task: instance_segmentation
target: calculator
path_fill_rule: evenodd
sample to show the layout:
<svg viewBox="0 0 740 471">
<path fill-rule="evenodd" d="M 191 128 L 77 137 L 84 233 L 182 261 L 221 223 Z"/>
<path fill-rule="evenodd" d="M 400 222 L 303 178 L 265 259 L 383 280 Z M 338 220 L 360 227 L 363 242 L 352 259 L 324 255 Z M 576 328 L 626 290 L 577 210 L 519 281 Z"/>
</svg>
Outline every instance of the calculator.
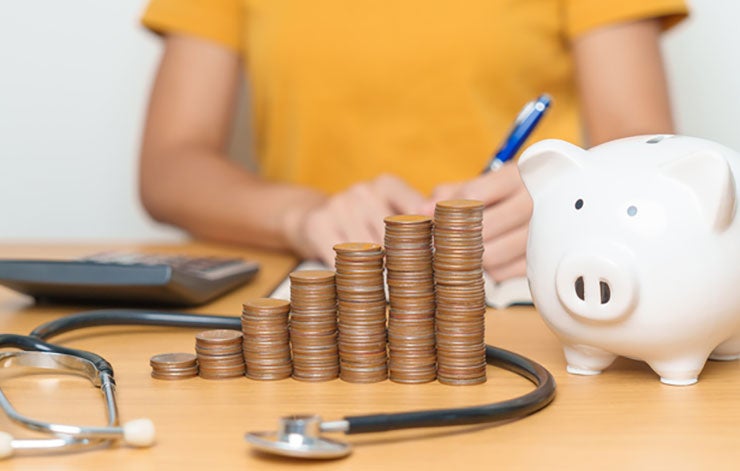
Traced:
<svg viewBox="0 0 740 471">
<path fill-rule="evenodd" d="M 19 292 L 32 296 L 41 302 L 71 302 L 78 303 L 189 306 L 203 304 L 244 284 L 253 278 L 260 268 L 256 262 L 235 258 L 211 257 L 198 257 L 182 255 L 107 252 L 93 255 L 77 260 L 0 260 L 0 284 Z"/>
</svg>

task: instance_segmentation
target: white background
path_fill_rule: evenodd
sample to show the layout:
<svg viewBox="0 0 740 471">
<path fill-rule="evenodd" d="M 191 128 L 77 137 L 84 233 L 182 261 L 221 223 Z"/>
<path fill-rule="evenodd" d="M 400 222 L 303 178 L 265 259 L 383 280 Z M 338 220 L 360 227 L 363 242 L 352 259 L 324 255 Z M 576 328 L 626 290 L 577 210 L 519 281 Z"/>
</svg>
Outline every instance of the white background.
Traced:
<svg viewBox="0 0 740 471">
<path fill-rule="evenodd" d="M 139 28 L 138 19 L 147 0 L 27 0 L 0 2 L 0 240 L 56 240 L 177 239 L 178 232 L 151 222 L 142 210 L 136 194 L 136 162 L 148 92 L 161 49 L 157 38 Z M 740 0 L 691 0 L 693 17 L 663 38 L 679 132 L 713 139 L 740 151 Z"/>
</svg>

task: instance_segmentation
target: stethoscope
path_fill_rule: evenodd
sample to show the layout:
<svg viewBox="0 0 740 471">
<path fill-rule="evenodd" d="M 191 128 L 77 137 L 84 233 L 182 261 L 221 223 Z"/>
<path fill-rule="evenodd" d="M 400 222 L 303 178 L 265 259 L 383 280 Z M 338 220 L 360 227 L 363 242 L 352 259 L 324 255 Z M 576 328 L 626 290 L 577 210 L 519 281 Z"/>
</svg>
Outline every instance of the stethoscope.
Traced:
<svg viewBox="0 0 740 471">
<path fill-rule="evenodd" d="M 53 437 L 45 439 L 17 439 L 0 431 L 0 458 L 9 456 L 16 452 L 64 451 L 109 445 L 116 441 L 139 447 L 150 446 L 154 441 L 154 428 L 150 419 L 138 419 L 119 426 L 113 370 L 109 362 L 95 353 L 64 347 L 45 341 L 66 332 L 88 327 L 110 325 L 138 325 L 241 330 L 240 317 L 161 312 L 122 310 L 100 310 L 66 316 L 39 326 L 28 335 L 0 334 L 0 347 L 13 347 L 24 351 L 0 353 L 0 371 L 49 372 L 73 374 L 85 377 L 101 390 L 107 407 L 108 425 L 100 427 L 76 426 L 43 422 L 23 416 L 16 411 L 0 388 L 0 406 L 13 421 L 32 430 L 48 433 Z M 547 406 L 554 399 L 556 386 L 553 376 L 541 365 L 515 353 L 486 345 L 486 359 L 489 364 L 509 370 L 530 380 L 537 388 L 527 394 L 508 400 L 479 406 L 345 417 L 341 420 L 323 422 L 319 416 L 294 416 L 281 418 L 277 432 L 248 432 L 244 438 L 258 450 L 279 455 L 306 458 L 339 458 L 352 452 L 349 444 L 324 437 L 323 433 L 338 432 L 348 434 L 378 432 L 402 429 L 477 424 L 522 418 Z"/>
<path fill-rule="evenodd" d="M 4 352 L 0 354 L 0 371 L 14 375 L 45 373 L 51 372 L 78 375 L 86 378 L 102 391 L 106 405 L 108 422 L 107 426 L 97 427 L 56 424 L 29 418 L 15 410 L 5 394 L 0 389 L 0 406 L 11 420 L 29 429 L 53 435 L 54 438 L 15 439 L 7 432 L 0 432 L 0 458 L 5 458 L 17 452 L 66 451 L 108 444 L 112 441 L 121 439 L 127 444 L 138 447 L 148 447 L 154 443 L 154 424 L 148 419 L 136 419 L 119 426 L 117 407 L 115 396 L 115 386 L 112 376 L 112 371 L 101 369 L 93 362 L 76 354 L 60 353 L 52 351 L 38 350 L 39 351 Z M 5 346 L 12 346 L 37 348 L 58 347 L 44 342 L 34 342 L 31 337 L 11 335 L 0 335 L 0 341 Z"/>
</svg>

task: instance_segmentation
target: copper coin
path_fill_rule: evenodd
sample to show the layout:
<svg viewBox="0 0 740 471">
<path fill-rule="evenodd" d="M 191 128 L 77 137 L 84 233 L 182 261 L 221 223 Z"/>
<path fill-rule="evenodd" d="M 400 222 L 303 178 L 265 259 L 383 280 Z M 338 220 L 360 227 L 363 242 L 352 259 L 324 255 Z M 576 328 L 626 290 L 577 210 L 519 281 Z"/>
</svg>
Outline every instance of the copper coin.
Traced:
<svg viewBox="0 0 740 471">
<path fill-rule="evenodd" d="M 150 366 L 157 368 L 167 368 L 165 369 L 190 367 L 196 365 L 197 359 L 195 355 L 188 353 L 166 353 L 164 354 L 158 354 L 151 357 L 150 362 Z"/>
</svg>

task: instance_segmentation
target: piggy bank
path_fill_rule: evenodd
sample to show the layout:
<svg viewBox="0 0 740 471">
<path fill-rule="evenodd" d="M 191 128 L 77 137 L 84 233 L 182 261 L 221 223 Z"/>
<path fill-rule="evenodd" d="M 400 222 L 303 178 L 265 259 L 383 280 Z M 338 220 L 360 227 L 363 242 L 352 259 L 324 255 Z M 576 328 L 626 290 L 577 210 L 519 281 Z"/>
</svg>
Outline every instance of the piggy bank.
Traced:
<svg viewBox="0 0 740 471">
<path fill-rule="evenodd" d="M 587 375 L 600 374 L 618 355 L 647 362 L 666 385 L 687 385 L 695 383 L 707 359 L 728 360 L 740 358 L 740 226 L 736 205 L 740 172 L 740 154 L 705 139 L 665 135 L 634 137 L 618 140 L 586 150 L 560 140 L 544 140 L 529 147 L 519 161 L 520 174 L 534 202 L 527 251 L 527 274 L 534 303 L 547 324 L 563 342 L 568 373 Z"/>
</svg>

